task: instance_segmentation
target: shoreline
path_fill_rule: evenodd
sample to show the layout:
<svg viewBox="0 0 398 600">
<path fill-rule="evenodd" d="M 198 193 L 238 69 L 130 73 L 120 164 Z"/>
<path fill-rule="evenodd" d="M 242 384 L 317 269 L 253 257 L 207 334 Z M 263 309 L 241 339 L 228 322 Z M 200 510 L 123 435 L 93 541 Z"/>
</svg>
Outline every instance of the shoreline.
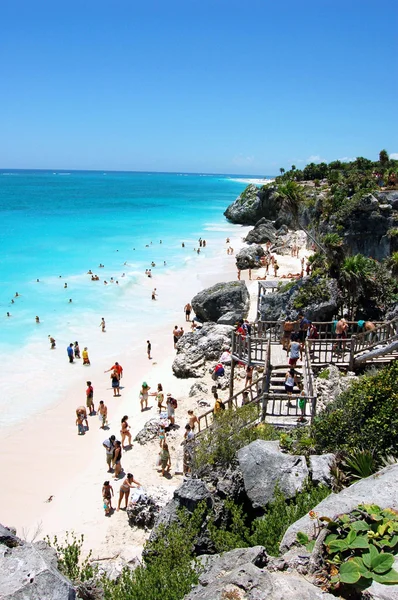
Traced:
<svg viewBox="0 0 398 600">
<path fill-rule="evenodd" d="M 189 264 L 168 274 L 156 275 L 150 280 L 144 276 L 141 285 L 148 293 L 149 310 L 162 310 L 166 313 L 160 328 L 157 324 L 142 332 L 134 326 L 123 323 L 123 314 L 113 317 L 118 326 L 113 328 L 112 319 L 107 319 L 108 333 L 96 332 L 96 342 L 88 343 L 91 366 L 83 369 L 80 364 L 69 365 L 62 345 L 49 355 L 47 340 L 43 344 L 43 354 L 38 356 L 38 367 L 52 369 L 50 376 L 56 378 L 57 369 L 73 369 L 73 374 L 65 389 L 53 391 L 52 402 L 42 412 L 33 415 L 23 422 L 2 428 L 4 447 L 0 463 L 7 484 L 1 503 L 2 522 L 17 529 L 20 535 L 29 539 L 39 530 L 39 537 L 56 534 L 60 537 L 67 529 L 85 534 L 85 548 L 98 551 L 106 537 L 106 532 L 116 520 L 131 529 L 118 512 L 105 525 L 100 493 L 103 481 L 107 478 L 103 441 L 113 433 L 118 439 L 120 419 L 124 414 L 128 414 L 133 439 L 148 419 L 154 417 L 156 407 L 141 414 L 138 397 L 141 382 L 146 379 L 154 392 L 157 382 L 162 382 L 165 393 L 171 391 L 176 397 L 187 396 L 193 380 L 179 380 L 173 376 L 171 366 L 174 356 L 171 332 L 175 324 L 185 327 L 183 307 L 199 291 L 221 281 L 236 280 L 235 256 L 226 256 L 225 232 L 220 233 L 219 248 L 212 257 L 200 256 L 193 266 Z M 95 409 L 101 399 L 108 407 L 110 430 L 100 430 L 97 416 L 89 417 L 90 432 L 78 438 L 74 418 L 75 407 L 85 403 L 85 379 L 93 381 Z M 131 471 L 144 486 L 160 485 L 160 478 L 154 467 L 156 457 L 150 458 L 148 467 L 148 447 L 135 444 L 131 451 L 125 452 L 122 461 L 125 472 Z M 108 375 L 103 373 L 116 359 L 124 368 L 122 397 L 113 399 Z M 229 236 L 236 253 L 243 244 L 242 238 L 252 227 L 235 225 L 236 237 Z M 182 477 L 173 476 L 171 480 L 163 479 L 162 485 L 172 490 L 181 483 Z M 179 436 L 183 437 L 184 413 L 184 402 L 178 404 L 177 421 L 182 426 Z M 129 348 L 128 340 L 134 336 L 142 339 L 142 350 Z M 151 339 L 153 360 L 149 361 L 146 355 L 146 339 Z M 158 287 L 159 299 L 151 304 L 150 290 Z M 25 388 L 26 402 L 30 401 L 28 384 Z M 117 482 L 114 487 L 115 495 L 120 487 Z M 54 496 L 50 503 L 45 502 L 50 496 Z M 46 363 L 51 356 L 50 368 Z"/>
</svg>

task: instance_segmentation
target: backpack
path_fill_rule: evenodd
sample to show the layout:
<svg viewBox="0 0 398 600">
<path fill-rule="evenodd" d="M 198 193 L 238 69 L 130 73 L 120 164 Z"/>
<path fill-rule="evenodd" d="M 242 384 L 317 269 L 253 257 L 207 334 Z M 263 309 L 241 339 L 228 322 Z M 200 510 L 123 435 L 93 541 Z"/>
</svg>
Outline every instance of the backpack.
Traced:
<svg viewBox="0 0 398 600">
<path fill-rule="evenodd" d="M 176 399 L 175 398 L 171 398 L 170 401 L 171 406 L 173 406 L 175 410 L 176 409 L 178 408 L 178 404 Z"/>
<path fill-rule="evenodd" d="M 218 400 L 220 407 L 221 410 L 225 410 L 225 403 L 223 402 L 219 399 Z"/>
</svg>

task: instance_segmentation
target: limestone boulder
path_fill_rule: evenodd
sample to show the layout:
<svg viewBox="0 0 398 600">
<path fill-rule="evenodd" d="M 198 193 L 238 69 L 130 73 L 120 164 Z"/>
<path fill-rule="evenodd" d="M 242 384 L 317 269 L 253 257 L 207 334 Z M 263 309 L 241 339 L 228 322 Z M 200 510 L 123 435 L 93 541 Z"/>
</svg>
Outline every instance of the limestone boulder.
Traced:
<svg viewBox="0 0 398 600">
<path fill-rule="evenodd" d="M 344 489 L 338 494 L 333 493 L 312 509 L 321 516 L 325 516 L 332 519 L 338 515 L 351 512 L 355 508 L 361 503 L 370 504 L 375 504 L 383 508 L 389 508 L 398 509 L 398 464 L 386 467 L 377 473 L 367 478 L 363 479 Z M 293 546 L 296 542 L 296 536 L 299 531 L 307 534 L 311 538 L 314 531 L 313 522 L 307 514 L 297 521 L 288 528 L 284 536 L 280 545 L 281 552 L 284 552 Z"/>
<path fill-rule="evenodd" d="M 332 478 L 331 471 L 331 467 L 333 466 L 335 459 L 335 455 L 331 453 L 320 455 L 311 455 L 309 459 L 310 467 L 310 473 L 312 482 L 316 485 L 320 484 L 330 486 Z"/>
<path fill-rule="evenodd" d="M 264 244 L 267 242 L 275 243 L 277 233 L 272 221 L 265 218 L 262 218 L 256 223 L 254 228 L 248 234 L 245 239 L 246 243 L 251 244 Z"/>
<path fill-rule="evenodd" d="M 218 361 L 225 348 L 230 348 L 231 346 L 233 327 L 226 325 L 218 325 L 214 323 L 205 323 L 202 328 L 194 332 L 188 332 L 180 339 L 177 345 L 177 355 L 173 362 L 172 367 L 174 375 L 179 378 L 200 377 L 204 377 L 206 361 Z"/>
<path fill-rule="evenodd" d="M 229 221 L 236 223 L 247 225 L 255 225 L 260 219 L 264 217 L 269 220 L 274 220 L 278 217 L 280 205 L 279 201 L 276 195 L 276 186 L 270 185 L 265 186 L 260 189 L 251 183 L 240 195 L 226 210 L 224 214 Z"/>
<path fill-rule="evenodd" d="M 286 498 L 292 498 L 303 488 L 309 476 L 309 471 L 304 457 L 285 454 L 281 452 L 278 442 L 270 441 L 256 440 L 237 452 L 238 463 L 243 476 L 245 490 L 253 508 L 262 508 L 273 499 L 277 484 Z"/>
<path fill-rule="evenodd" d="M 262 246 L 256 244 L 250 246 L 244 247 L 237 253 L 236 258 L 236 263 L 237 269 L 244 270 L 251 268 L 259 268 L 262 266 L 261 259 L 266 254 Z"/>
<path fill-rule="evenodd" d="M 245 282 L 241 281 L 231 281 L 233 282 L 219 283 L 198 293 L 192 300 L 192 306 L 196 315 L 203 323 L 208 322 L 218 322 L 224 315 L 229 314 L 229 319 L 234 318 L 233 324 L 240 318 L 246 318 L 250 307 L 250 300 L 248 291 Z M 230 316 L 232 312 L 234 317 Z"/>
</svg>

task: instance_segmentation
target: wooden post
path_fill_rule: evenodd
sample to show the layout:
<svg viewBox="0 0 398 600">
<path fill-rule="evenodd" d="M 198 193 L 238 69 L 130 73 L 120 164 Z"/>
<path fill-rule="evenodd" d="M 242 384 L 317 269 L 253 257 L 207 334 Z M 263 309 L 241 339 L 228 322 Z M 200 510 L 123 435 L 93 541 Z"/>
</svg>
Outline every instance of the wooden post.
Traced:
<svg viewBox="0 0 398 600">
<path fill-rule="evenodd" d="M 354 334 L 351 338 L 350 354 L 349 361 L 349 370 L 352 371 L 353 371 L 354 365 L 354 355 L 356 342 L 357 336 L 355 335 Z"/>
<path fill-rule="evenodd" d="M 230 379 L 229 388 L 229 395 L 231 399 L 234 393 L 234 375 L 235 361 L 233 357 L 232 356 L 231 365 Z"/>
</svg>

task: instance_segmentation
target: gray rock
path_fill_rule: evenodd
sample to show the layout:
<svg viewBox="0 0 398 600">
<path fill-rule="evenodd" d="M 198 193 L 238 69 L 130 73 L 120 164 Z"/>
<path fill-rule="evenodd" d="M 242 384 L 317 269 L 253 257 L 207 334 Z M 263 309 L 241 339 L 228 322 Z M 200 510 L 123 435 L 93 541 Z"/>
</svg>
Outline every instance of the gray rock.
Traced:
<svg viewBox="0 0 398 600">
<path fill-rule="evenodd" d="M 265 256 L 265 252 L 262 246 L 258 245 L 251 245 L 253 246 L 244 247 L 237 253 L 236 258 L 236 265 L 238 269 L 243 270 L 251 268 L 260 268 L 262 265 L 261 261 L 261 257 Z"/>
<path fill-rule="evenodd" d="M 328 486 L 331 484 L 331 480 L 332 478 L 330 469 L 333 464 L 335 460 L 335 455 L 331 453 L 320 455 L 311 455 L 309 459 L 310 465 L 310 470 L 312 482 L 315 484 L 322 484 Z"/>
<path fill-rule="evenodd" d="M 244 318 L 247 316 L 250 306 L 249 294 L 245 282 L 241 281 L 231 281 L 233 282 L 219 283 L 198 293 L 192 300 L 192 306 L 196 315 L 203 323 L 208 322 L 217 322 L 221 317 L 227 313 L 234 313 L 240 318 Z"/>
<path fill-rule="evenodd" d="M 127 513 L 130 526 L 148 529 L 152 528 L 160 511 L 160 507 L 156 503 L 151 497 L 144 497 L 146 498 L 141 498 L 136 502 L 128 504 Z"/>
<path fill-rule="evenodd" d="M 278 484 L 285 497 L 290 498 L 294 497 L 296 493 L 302 490 L 309 475 L 309 473 L 304 456 L 294 456 L 281 453 L 278 442 L 271 442 L 260 440 L 256 440 L 238 451 L 237 455 L 240 468 L 242 472 L 246 493 L 252 504 L 253 508 L 263 507 L 273 499 L 276 485 Z"/>
<path fill-rule="evenodd" d="M 208 394 L 208 387 L 204 382 L 200 381 L 201 382 L 194 383 L 191 387 L 189 393 L 189 397 L 193 397 L 199 395 L 204 395 Z"/>
<path fill-rule="evenodd" d="M 262 217 L 255 225 L 254 229 L 249 232 L 245 239 L 246 243 L 251 244 L 263 244 L 267 242 L 275 243 L 277 231 L 276 230 L 272 222 Z"/>
<path fill-rule="evenodd" d="M 242 193 L 226 210 L 224 214 L 230 222 L 250 225 L 254 225 L 263 217 L 271 221 L 276 219 L 279 213 L 280 205 L 275 193 L 276 186 L 268 185 L 260 189 L 251 184 Z"/>
<path fill-rule="evenodd" d="M 6 546 L 10 548 L 22 545 L 23 542 L 16 536 L 16 532 L 14 528 L 8 528 L 0 524 L 0 544 L 4 544 Z"/>
<path fill-rule="evenodd" d="M 201 568 L 201 574 L 199 580 L 200 585 L 206 586 L 216 579 L 220 573 L 231 571 L 231 566 L 235 566 L 241 564 L 251 563 L 257 567 L 261 568 L 268 564 L 269 558 L 263 546 L 255 546 L 248 548 L 238 548 L 222 554 L 208 555 L 203 555 L 199 557 L 199 561 Z"/>
<path fill-rule="evenodd" d="M 206 361 L 217 361 L 225 348 L 230 348 L 231 344 L 233 328 L 227 325 L 220 325 L 213 323 L 205 323 L 200 330 L 186 333 L 179 341 L 177 345 L 177 354 L 172 366 L 173 372 L 175 376 L 180 378 L 197 377 L 203 377 L 205 373 L 205 365 Z"/>
<path fill-rule="evenodd" d="M 335 365 L 327 365 L 328 379 L 317 377 L 315 380 L 315 388 L 317 396 L 317 410 L 318 414 L 323 409 L 343 392 L 350 387 L 353 382 L 359 378 L 352 372 L 347 372 L 347 374 L 343 374 Z"/>
<path fill-rule="evenodd" d="M 210 492 L 203 481 L 199 479 L 189 479 L 183 482 L 174 492 L 174 499 L 178 502 L 179 506 L 185 508 L 192 513 L 196 508 L 200 502 L 205 501 L 208 506 L 211 507 L 211 496 Z"/>
<path fill-rule="evenodd" d="M 375 504 L 383 508 L 389 507 L 398 510 L 398 464 L 386 467 L 377 473 L 367 478 L 363 479 L 344 489 L 338 494 L 332 494 L 312 509 L 321 516 L 326 516 L 333 519 L 337 515 L 350 512 L 361 503 L 371 504 Z M 288 528 L 284 536 L 280 545 L 281 553 L 287 550 L 296 543 L 296 534 L 300 531 L 306 533 L 310 538 L 314 532 L 313 522 L 307 514 L 297 521 Z"/>
<path fill-rule="evenodd" d="M 221 324 L 233 326 L 236 325 L 237 321 L 242 318 L 242 313 L 240 312 L 234 311 L 230 311 L 221 316 L 217 321 L 217 324 Z"/>
<path fill-rule="evenodd" d="M 10 548 L 0 544 L 0 599 L 5 600 L 74 600 L 76 596 L 75 590 L 70 582 L 46 559 L 47 553 L 41 552 L 39 546 L 25 543 L 21 546 Z"/>
<path fill-rule="evenodd" d="M 159 419 L 151 419 L 145 423 L 144 427 L 136 434 L 134 441 L 136 441 L 143 445 L 157 437 L 159 432 L 159 425 L 158 427 Z"/>
<path fill-rule="evenodd" d="M 224 600 L 229 597 L 238 600 L 335 600 L 335 596 L 323 592 L 304 579 L 296 575 L 286 573 L 270 573 L 265 570 L 260 569 L 250 562 L 236 566 L 232 559 L 229 563 L 229 569 L 216 571 L 215 565 L 213 565 L 214 577 L 206 586 L 197 585 L 183 600 Z"/>
</svg>

